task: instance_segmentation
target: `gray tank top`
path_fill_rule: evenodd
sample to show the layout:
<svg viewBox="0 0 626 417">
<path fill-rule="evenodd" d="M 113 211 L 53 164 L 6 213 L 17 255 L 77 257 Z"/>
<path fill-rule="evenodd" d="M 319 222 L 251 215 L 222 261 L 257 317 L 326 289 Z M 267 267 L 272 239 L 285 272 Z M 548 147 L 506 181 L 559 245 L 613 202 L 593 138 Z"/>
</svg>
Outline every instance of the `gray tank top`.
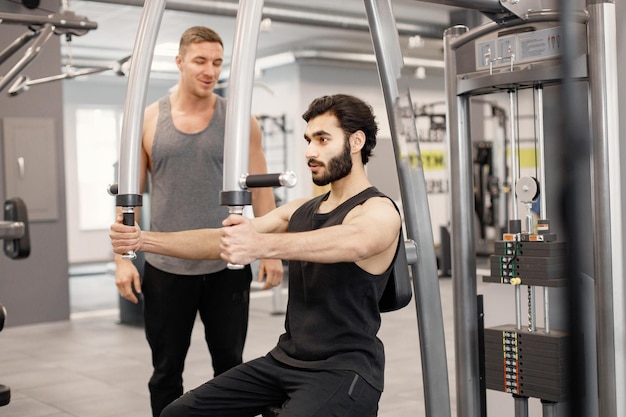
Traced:
<svg viewBox="0 0 626 417">
<path fill-rule="evenodd" d="M 218 96 L 213 116 L 208 126 L 198 133 L 189 134 L 179 131 L 174 125 L 171 115 L 169 96 L 159 100 L 159 112 L 156 130 L 152 148 L 152 167 L 150 185 L 150 230 L 162 232 L 221 227 L 221 222 L 228 214 L 228 208 L 219 204 L 219 196 L 223 186 L 223 155 L 225 128 L 226 100 Z M 146 261 L 155 267 L 169 273 L 185 275 L 198 275 L 216 272 L 224 269 L 226 264 L 223 260 L 200 261 L 187 260 L 161 255 L 145 253 Z"/>
</svg>

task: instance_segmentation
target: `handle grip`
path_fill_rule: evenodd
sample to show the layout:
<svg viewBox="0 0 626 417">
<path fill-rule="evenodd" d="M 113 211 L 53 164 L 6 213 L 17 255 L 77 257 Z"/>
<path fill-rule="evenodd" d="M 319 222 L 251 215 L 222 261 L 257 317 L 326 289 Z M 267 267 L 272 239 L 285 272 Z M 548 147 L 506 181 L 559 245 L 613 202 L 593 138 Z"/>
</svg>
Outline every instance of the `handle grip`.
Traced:
<svg viewBox="0 0 626 417">
<path fill-rule="evenodd" d="M 229 206 L 229 214 L 234 214 L 243 215 L 243 210 L 244 206 Z M 244 268 L 244 265 L 229 263 L 231 262 L 227 263 L 227 268 L 231 270 L 239 270 Z"/>
<path fill-rule="evenodd" d="M 134 226 L 135 223 L 134 218 L 134 207 L 123 207 L 122 210 L 123 215 L 123 219 L 122 224 L 129 226 Z M 137 256 L 134 250 L 131 250 L 122 255 L 122 259 L 128 259 L 133 260 L 137 258 Z"/>
<path fill-rule="evenodd" d="M 243 178 L 244 183 L 239 185 L 244 189 L 249 188 L 272 187 L 278 187 L 283 186 L 289 188 L 296 186 L 297 179 L 296 174 L 292 171 L 286 171 L 282 173 L 247 175 Z"/>
</svg>

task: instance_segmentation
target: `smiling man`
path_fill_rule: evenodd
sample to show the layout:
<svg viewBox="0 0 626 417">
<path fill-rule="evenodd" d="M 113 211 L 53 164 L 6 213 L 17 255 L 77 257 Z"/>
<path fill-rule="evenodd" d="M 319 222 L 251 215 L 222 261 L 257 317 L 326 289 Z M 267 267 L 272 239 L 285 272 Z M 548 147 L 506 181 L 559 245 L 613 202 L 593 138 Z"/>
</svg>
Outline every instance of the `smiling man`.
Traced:
<svg viewBox="0 0 626 417">
<path fill-rule="evenodd" d="M 130 250 L 151 251 L 193 258 L 220 258 L 235 264 L 248 264 L 256 259 L 289 259 L 289 298 L 285 322 L 285 333 L 280 336 L 277 346 L 265 356 L 235 367 L 182 396 L 163 410 L 161 417 L 214 416 L 257 416 L 265 407 L 280 405 L 280 417 L 308 417 L 317 416 L 372 417 L 376 415 L 384 383 L 384 348 L 377 336 L 381 321 L 378 303 L 391 272 L 399 248 L 401 219 L 393 202 L 371 185 L 366 175 L 365 166 L 376 143 L 377 126 L 371 107 L 356 97 L 341 94 L 321 97 L 313 101 L 303 116 L 307 124 L 304 137 L 308 144 L 305 156 L 315 184 L 330 185 L 330 191 L 318 197 L 290 202 L 263 216 L 251 219 L 238 215 L 231 215 L 224 220 L 222 229 L 205 229 L 174 233 L 156 233 L 121 224 L 121 216 L 111 228 L 111 241 L 116 254 Z"/>
</svg>

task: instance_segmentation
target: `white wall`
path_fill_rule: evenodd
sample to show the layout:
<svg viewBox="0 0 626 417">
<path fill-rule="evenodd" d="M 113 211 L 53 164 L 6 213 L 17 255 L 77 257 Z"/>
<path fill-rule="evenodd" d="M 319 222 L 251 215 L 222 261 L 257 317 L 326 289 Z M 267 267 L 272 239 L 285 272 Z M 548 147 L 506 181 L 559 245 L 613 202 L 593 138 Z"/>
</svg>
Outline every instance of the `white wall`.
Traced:
<svg viewBox="0 0 626 417">
<path fill-rule="evenodd" d="M 75 110 L 81 106 L 98 106 L 123 109 L 126 91 L 127 78 L 120 78 L 107 75 L 100 75 L 64 81 L 63 99 L 64 109 L 65 138 L 64 142 L 65 150 L 66 185 L 68 249 L 68 258 L 69 264 L 110 261 L 114 258 L 110 245 L 108 228 L 100 230 L 80 230 L 78 219 L 79 200 L 76 155 Z M 146 101 L 147 104 L 166 94 L 168 89 L 176 82 L 169 80 L 151 80 Z M 107 185 L 113 183 L 115 171 L 111 166 L 110 181 L 102 184 L 101 193 L 107 193 Z M 115 198 L 110 196 L 111 206 L 111 224 L 114 220 L 115 214 Z"/>
</svg>

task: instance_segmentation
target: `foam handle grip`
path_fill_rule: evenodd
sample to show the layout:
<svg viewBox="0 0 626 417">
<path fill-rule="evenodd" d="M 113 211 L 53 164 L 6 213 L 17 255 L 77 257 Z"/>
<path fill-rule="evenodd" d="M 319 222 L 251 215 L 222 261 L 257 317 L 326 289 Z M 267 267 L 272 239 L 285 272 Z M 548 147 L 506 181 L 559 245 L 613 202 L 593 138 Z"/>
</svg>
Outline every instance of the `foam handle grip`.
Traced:
<svg viewBox="0 0 626 417">
<path fill-rule="evenodd" d="M 128 213 L 123 213 L 123 224 L 129 226 L 133 226 L 134 224 L 134 213 L 130 212 Z"/>
<path fill-rule="evenodd" d="M 259 174 L 255 175 L 249 175 L 246 179 L 246 183 L 247 187 L 251 188 L 268 187 L 277 187 L 281 186 L 281 174 Z"/>
</svg>

